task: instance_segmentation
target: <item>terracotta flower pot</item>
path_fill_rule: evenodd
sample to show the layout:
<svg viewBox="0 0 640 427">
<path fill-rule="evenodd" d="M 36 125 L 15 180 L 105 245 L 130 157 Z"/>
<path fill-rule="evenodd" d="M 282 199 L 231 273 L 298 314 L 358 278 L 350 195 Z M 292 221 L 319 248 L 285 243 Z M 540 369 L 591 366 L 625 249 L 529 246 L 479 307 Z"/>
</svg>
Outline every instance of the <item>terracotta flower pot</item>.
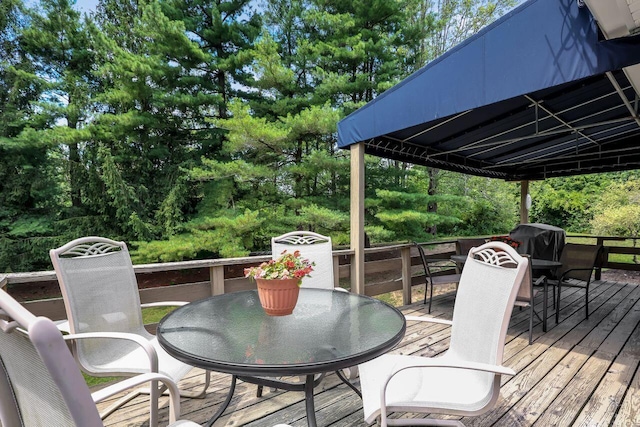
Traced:
<svg viewBox="0 0 640 427">
<path fill-rule="evenodd" d="M 273 316 L 281 316 L 291 314 L 296 305 L 299 293 L 298 279 L 278 279 L 274 280 L 264 279 L 256 279 L 259 298 L 262 306 L 266 314 Z"/>
</svg>

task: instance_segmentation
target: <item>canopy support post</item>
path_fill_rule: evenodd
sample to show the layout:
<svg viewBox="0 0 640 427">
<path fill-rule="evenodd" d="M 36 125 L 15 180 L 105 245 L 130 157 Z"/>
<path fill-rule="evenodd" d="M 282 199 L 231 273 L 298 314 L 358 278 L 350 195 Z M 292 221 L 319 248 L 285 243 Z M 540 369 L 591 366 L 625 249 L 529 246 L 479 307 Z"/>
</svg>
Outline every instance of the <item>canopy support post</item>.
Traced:
<svg viewBox="0 0 640 427">
<path fill-rule="evenodd" d="M 365 150 L 364 141 L 350 146 L 350 166 L 351 170 L 350 187 L 350 247 L 354 252 L 351 259 L 351 291 L 358 294 L 365 294 L 365 281 L 364 268 L 365 262 L 364 251 L 365 243 L 364 222 L 365 164 L 364 154 Z"/>
<path fill-rule="evenodd" d="M 529 210 L 527 207 L 527 196 L 529 193 L 529 181 L 524 179 L 521 183 L 521 187 L 520 210 L 520 223 L 523 224 L 529 223 Z"/>
</svg>

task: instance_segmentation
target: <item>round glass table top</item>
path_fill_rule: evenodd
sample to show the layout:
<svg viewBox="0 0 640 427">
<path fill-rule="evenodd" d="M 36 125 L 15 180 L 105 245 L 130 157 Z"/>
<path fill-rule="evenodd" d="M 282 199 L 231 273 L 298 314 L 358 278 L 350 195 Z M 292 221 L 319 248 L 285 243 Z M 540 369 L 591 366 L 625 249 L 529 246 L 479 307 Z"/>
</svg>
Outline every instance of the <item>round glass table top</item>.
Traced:
<svg viewBox="0 0 640 427">
<path fill-rule="evenodd" d="M 158 326 L 157 335 L 161 346 L 174 357 L 189 364 L 217 371 L 240 375 L 253 375 L 270 376 L 311 374 L 332 371 L 356 365 L 385 353 L 395 346 L 404 336 L 406 325 L 404 317 L 397 309 L 376 299 L 345 292 L 305 288 L 300 290 L 298 302 L 292 314 L 285 316 L 267 316 L 261 306 L 257 291 L 244 291 L 220 295 L 193 302 L 178 308 L 163 318 Z"/>
</svg>

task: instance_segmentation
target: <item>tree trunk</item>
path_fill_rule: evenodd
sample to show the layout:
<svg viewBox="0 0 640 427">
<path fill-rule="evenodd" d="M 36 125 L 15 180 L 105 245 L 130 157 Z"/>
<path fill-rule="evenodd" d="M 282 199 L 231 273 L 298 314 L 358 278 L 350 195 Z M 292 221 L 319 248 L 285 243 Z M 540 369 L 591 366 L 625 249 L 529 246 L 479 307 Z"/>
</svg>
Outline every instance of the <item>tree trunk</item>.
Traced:
<svg viewBox="0 0 640 427">
<path fill-rule="evenodd" d="M 71 143 L 69 146 L 69 174 L 70 196 L 72 207 L 79 207 L 82 205 L 81 192 L 80 159 L 78 145 L 77 143 Z M 77 120 L 67 117 L 68 127 L 72 129 L 77 129 Z"/>
</svg>

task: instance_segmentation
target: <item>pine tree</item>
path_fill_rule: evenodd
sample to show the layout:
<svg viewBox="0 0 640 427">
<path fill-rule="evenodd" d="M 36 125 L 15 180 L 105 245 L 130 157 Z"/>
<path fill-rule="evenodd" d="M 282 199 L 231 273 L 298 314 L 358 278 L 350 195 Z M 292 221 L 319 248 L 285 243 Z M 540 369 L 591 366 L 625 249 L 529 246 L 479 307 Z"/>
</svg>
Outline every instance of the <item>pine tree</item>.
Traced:
<svg viewBox="0 0 640 427">
<path fill-rule="evenodd" d="M 109 12 L 100 18 L 101 28 L 94 28 L 95 43 L 101 65 L 96 72 L 102 83 L 101 94 L 96 98 L 104 111 L 92 121 L 90 129 L 96 142 L 90 155 L 95 165 L 91 170 L 94 193 L 91 203 L 91 209 L 115 219 L 112 226 L 127 239 L 148 239 L 171 235 L 177 231 L 192 202 L 193 191 L 186 183 L 186 169 L 199 159 L 212 127 L 203 126 L 204 120 L 218 96 L 210 92 L 198 74 L 198 69 L 210 58 L 188 37 L 183 22 L 172 20 L 165 16 L 157 2 L 130 2 L 118 0 L 102 0 L 99 9 Z M 123 31 L 117 24 L 128 22 L 127 28 Z"/>
</svg>

